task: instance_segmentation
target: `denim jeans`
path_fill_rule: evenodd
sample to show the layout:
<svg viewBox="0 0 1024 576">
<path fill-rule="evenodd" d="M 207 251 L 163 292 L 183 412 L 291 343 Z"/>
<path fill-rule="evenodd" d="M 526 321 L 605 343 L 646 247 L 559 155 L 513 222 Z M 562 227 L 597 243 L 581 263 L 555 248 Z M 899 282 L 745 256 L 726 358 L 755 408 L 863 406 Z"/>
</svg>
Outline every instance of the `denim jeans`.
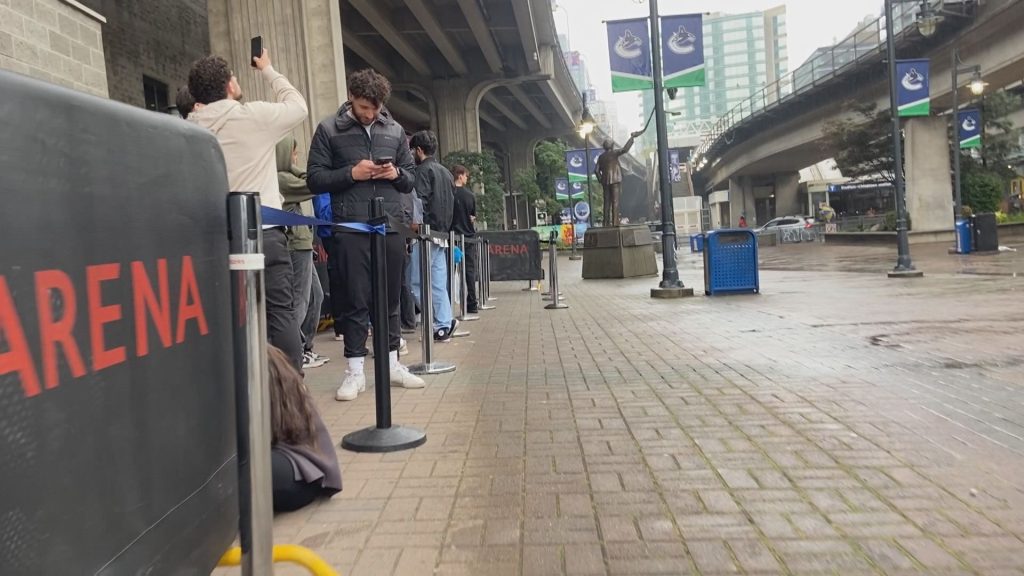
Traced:
<svg viewBox="0 0 1024 576">
<path fill-rule="evenodd" d="M 430 256 L 431 272 L 431 293 L 433 317 L 433 330 L 450 329 L 452 320 L 452 310 L 447 288 L 447 249 L 431 244 Z M 421 243 L 417 242 L 414 246 L 409 268 L 409 276 L 414 297 L 419 301 L 421 297 L 421 276 L 419 267 Z"/>
</svg>

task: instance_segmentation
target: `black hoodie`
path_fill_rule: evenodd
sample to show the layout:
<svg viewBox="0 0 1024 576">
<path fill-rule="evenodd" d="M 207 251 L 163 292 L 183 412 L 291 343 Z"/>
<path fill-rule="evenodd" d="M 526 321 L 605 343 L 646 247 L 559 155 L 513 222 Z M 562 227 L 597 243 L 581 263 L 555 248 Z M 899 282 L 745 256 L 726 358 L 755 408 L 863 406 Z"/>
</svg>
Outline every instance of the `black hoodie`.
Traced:
<svg viewBox="0 0 1024 576">
<path fill-rule="evenodd" d="M 411 221 L 411 215 L 403 206 L 401 194 L 410 194 L 413 189 L 416 168 L 402 126 L 396 122 L 384 107 L 371 129 L 372 140 L 364 127 L 349 113 L 352 104 L 347 103 L 340 108 L 335 116 L 324 119 L 317 128 L 310 147 L 307 174 L 307 184 L 313 193 L 330 193 L 334 222 L 367 222 L 369 218 L 369 200 L 383 196 L 385 209 L 391 225 L 404 230 Z M 352 178 L 352 169 L 360 160 L 391 157 L 400 175 L 393 181 L 380 180 L 356 181 Z M 345 228 L 335 229 L 344 232 Z"/>
</svg>

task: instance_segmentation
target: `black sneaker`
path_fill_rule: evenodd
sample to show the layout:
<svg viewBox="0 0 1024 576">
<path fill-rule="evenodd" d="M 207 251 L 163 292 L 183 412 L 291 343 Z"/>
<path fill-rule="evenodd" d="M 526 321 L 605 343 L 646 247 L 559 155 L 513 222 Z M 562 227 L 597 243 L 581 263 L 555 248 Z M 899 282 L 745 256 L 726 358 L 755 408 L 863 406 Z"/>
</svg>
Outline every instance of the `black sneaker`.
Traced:
<svg viewBox="0 0 1024 576">
<path fill-rule="evenodd" d="M 445 343 L 450 342 L 452 338 L 452 331 L 447 328 L 441 328 L 434 332 L 434 342 Z"/>
<path fill-rule="evenodd" d="M 467 313 L 470 314 L 477 314 L 480 312 L 479 311 L 478 307 L 473 306 L 469 306 L 467 309 Z"/>
<path fill-rule="evenodd" d="M 449 332 L 453 337 L 456 332 L 459 325 L 459 322 L 457 318 L 453 318 L 450 327 Z"/>
</svg>

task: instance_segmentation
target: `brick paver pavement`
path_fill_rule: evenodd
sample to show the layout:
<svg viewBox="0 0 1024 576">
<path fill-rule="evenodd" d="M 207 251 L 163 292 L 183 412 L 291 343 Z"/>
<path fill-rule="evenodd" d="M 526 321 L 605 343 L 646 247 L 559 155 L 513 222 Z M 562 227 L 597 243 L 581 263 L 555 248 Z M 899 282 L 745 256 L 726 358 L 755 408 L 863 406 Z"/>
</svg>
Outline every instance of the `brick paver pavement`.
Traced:
<svg viewBox="0 0 1024 576">
<path fill-rule="evenodd" d="M 472 336 L 436 348 L 438 356 L 460 366 L 454 374 L 431 377 L 425 391 L 393 390 L 394 422 L 426 428 L 429 442 L 416 450 L 384 455 L 339 452 L 346 489 L 332 500 L 276 519 L 274 540 L 310 546 L 348 576 L 500 575 L 865 574 L 1024 574 L 1024 285 L 1018 277 L 931 274 L 916 281 L 890 280 L 879 274 L 784 271 L 762 272 L 762 295 L 653 301 L 646 292 L 657 280 L 581 281 L 578 263 L 560 260 L 569 311 L 546 311 L 537 293 L 522 292 L 523 283 L 495 284 L 498 308 L 466 326 Z M 332 393 L 344 365 L 339 345 L 324 339 L 317 350 L 335 358 L 327 367 L 310 371 L 307 378 L 334 438 L 374 422 L 372 392 L 351 403 L 335 403 Z M 681 269 L 688 285 L 702 285 L 698 262 L 687 255 Z"/>
</svg>

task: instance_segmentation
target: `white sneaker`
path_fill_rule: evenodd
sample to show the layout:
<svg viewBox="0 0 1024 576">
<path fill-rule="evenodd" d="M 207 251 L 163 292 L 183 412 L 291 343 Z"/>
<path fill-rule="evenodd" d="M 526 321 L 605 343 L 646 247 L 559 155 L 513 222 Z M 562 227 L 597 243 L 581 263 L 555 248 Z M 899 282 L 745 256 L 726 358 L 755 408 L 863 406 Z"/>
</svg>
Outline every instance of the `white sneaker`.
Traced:
<svg viewBox="0 0 1024 576">
<path fill-rule="evenodd" d="M 332 338 L 336 341 L 338 341 L 340 342 L 344 340 L 344 336 L 339 334 L 337 334 Z"/>
<path fill-rule="evenodd" d="M 336 400 L 341 401 L 350 401 L 356 399 L 359 392 L 365 390 L 366 383 L 364 373 L 354 373 L 346 371 L 346 376 L 341 385 L 336 392 Z"/>
<path fill-rule="evenodd" d="M 329 359 L 318 355 L 310 351 L 303 354 L 303 369 L 317 368 L 326 364 Z"/>
<path fill-rule="evenodd" d="M 426 383 L 422 378 L 409 372 L 408 368 L 399 363 L 396 367 L 391 368 L 390 373 L 390 383 L 392 387 L 400 387 L 410 389 L 415 389 L 424 388 Z"/>
</svg>

